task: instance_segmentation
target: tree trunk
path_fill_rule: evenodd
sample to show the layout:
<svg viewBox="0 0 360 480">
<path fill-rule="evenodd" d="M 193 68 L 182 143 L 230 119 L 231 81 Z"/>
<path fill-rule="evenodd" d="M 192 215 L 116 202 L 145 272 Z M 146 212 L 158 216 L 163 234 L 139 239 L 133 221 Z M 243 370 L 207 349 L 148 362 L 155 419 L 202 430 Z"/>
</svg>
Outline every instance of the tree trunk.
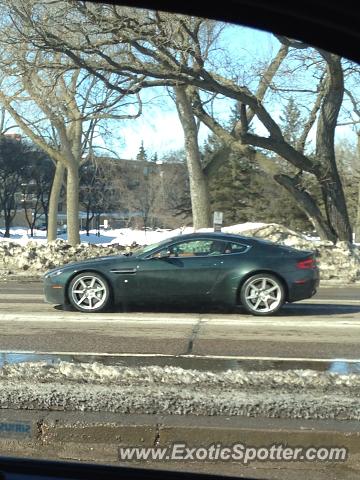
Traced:
<svg viewBox="0 0 360 480">
<path fill-rule="evenodd" d="M 49 199 L 46 202 L 44 197 L 45 197 L 44 193 L 42 193 L 41 196 L 40 201 L 43 213 L 45 217 L 45 219 L 46 231 L 48 228 L 48 217 Z"/>
<path fill-rule="evenodd" d="M 355 237 L 355 242 L 359 243 L 360 241 L 360 184 L 359 182 L 358 190 L 357 213 L 356 217 L 356 221 L 354 229 Z"/>
<path fill-rule="evenodd" d="M 47 238 L 48 242 L 56 241 L 57 235 L 57 217 L 59 200 L 64 177 L 65 167 L 61 162 L 57 162 L 53 181 L 51 190 L 50 195 L 47 218 L 48 222 L 47 227 Z"/>
<path fill-rule="evenodd" d="M 344 83 L 343 72 L 340 57 L 326 52 L 322 54 L 327 63 L 326 90 L 320 110 L 317 127 L 316 138 L 316 157 L 319 166 L 316 175 L 321 187 L 328 223 L 334 235 L 341 241 L 353 242 L 352 231 L 347 209 L 344 192 L 336 163 L 334 143 L 335 145 L 335 132 L 337 120 L 343 99 L 344 89 Z"/>
<path fill-rule="evenodd" d="M 190 192 L 193 220 L 193 225 L 195 230 L 202 228 L 211 226 L 210 201 L 207 180 L 202 168 L 199 148 L 198 143 L 198 133 L 196 124 L 192 110 L 191 104 L 187 95 L 185 87 L 175 87 L 176 103 L 177 108 L 184 134 L 186 155 L 187 167 L 189 176 Z"/>
<path fill-rule="evenodd" d="M 33 237 L 33 228 L 34 228 L 32 224 L 32 218 L 29 218 L 29 213 L 26 200 L 25 201 L 24 207 L 25 213 L 25 218 L 27 223 L 30 230 L 30 235 L 32 239 Z M 26 192 L 25 194 L 24 193 L 26 199 Z M 31 216 L 31 211 L 30 214 Z"/>
<path fill-rule="evenodd" d="M 6 215 L 4 216 L 5 230 L 4 237 L 7 238 L 11 237 L 10 236 L 10 233 L 11 219 Z"/>
<path fill-rule="evenodd" d="M 94 214 L 91 214 L 90 209 L 89 203 L 88 205 L 87 203 L 86 210 L 86 222 L 85 226 L 86 234 L 88 237 L 90 233 L 91 222 L 94 217 Z"/>
<path fill-rule="evenodd" d="M 338 240 L 352 243 L 353 240 L 352 235 L 352 231 L 348 215 L 346 203 L 340 179 L 336 170 L 330 179 L 319 179 L 320 184 L 325 205 L 325 207 L 328 223 L 331 227 L 332 232 Z M 336 179 L 334 181 L 334 175 Z"/>
<path fill-rule="evenodd" d="M 100 237 L 100 218 L 101 214 L 97 214 L 97 236 Z"/>
<path fill-rule="evenodd" d="M 67 168 L 67 187 L 66 191 L 67 209 L 67 233 L 68 243 L 73 246 L 77 246 L 80 242 L 79 225 L 79 174 L 77 165 L 72 165 Z"/>
<path fill-rule="evenodd" d="M 354 228 L 355 236 L 355 240 L 358 244 L 360 241 L 360 184 L 359 182 L 358 189 L 357 214 Z M 360 157 L 360 130 L 358 130 L 357 133 L 357 157 L 359 163 Z"/>
<path fill-rule="evenodd" d="M 7 204 L 7 205 L 4 209 L 4 218 L 5 230 L 4 237 L 9 238 L 10 236 L 10 230 L 12 222 L 16 214 L 16 208 L 12 199 L 8 199 Z M 13 210 L 13 214 L 10 212 Z M 13 206 L 14 210 L 11 208 Z"/>
<path fill-rule="evenodd" d="M 284 187 L 296 201 L 299 207 L 307 216 L 322 240 L 329 240 L 335 243 L 336 239 L 336 236 L 329 226 L 326 220 L 323 216 L 316 203 L 312 197 L 305 191 L 297 189 L 295 180 L 287 175 L 281 174 L 274 176 L 275 181 Z"/>
</svg>

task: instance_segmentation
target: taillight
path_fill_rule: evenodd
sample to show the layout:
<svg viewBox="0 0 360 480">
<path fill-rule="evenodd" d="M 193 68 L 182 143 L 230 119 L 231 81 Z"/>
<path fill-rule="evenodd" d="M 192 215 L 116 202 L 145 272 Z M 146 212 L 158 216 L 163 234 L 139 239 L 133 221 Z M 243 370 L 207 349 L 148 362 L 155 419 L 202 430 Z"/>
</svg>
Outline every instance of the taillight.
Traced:
<svg viewBox="0 0 360 480">
<path fill-rule="evenodd" d="M 302 260 L 298 262 L 297 261 L 296 267 L 300 269 L 311 269 L 316 267 L 316 262 L 314 258 L 307 258 L 309 259 Z"/>
</svg>

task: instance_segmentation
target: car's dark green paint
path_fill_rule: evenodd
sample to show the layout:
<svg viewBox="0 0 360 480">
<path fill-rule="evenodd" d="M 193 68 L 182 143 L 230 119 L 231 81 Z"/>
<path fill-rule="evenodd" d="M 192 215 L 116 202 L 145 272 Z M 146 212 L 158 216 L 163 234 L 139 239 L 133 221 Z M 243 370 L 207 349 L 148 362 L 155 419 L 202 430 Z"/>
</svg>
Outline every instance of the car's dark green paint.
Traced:
<svg viewBox="0 0 360 480">
<path fill-rule="evenodd" d="M 209 302 L 234 305 L 239 304 L 239 292 L 246 279 L 258 273 L 274 275 L 284 287 L 285 301 L 290 302 L 310 297 L 314 294 L 319 283 L 319 273 L 317 268 L 301 269 L 296 267 L 297 262 L 312 257 L 313 253 L 280 246 L 254 238 L 221 233 L 196 233 L 198 234 L 183 235 L 164 241 L 145 251 L 140 250 L 129 256 L 120 255 L 96 258 L 76 263 L 71 263 L 50 271 L 43 277 L 46 302 L 57 304 L 69 303 L 69 286 L 72 279 L 81 272 L 95 272 L 108 282 L 113 303 L 126 305 L 140 303 L 156 302 L 167 303 L 186 302 L 190 304 Z M 194 253 L 189 256 L 167 256 L 169 251 L 176 252 L 180 245 L 201 245 L 203 241 L 204 248 L 218 244 L 235 245 L 244 246 L 243 253 Z M 192 241 L 195 243 L 183 243 Z"/>
</svg>

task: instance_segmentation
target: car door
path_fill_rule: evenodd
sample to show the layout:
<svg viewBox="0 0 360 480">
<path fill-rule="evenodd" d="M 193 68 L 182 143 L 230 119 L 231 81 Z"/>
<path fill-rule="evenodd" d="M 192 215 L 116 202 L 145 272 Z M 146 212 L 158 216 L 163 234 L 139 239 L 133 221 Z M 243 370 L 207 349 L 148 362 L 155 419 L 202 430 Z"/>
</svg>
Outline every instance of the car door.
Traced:
<svg viewBox="0 0 360 480">
<path fill-rule="evenodd" d="M 219 274 L 222 256 L 220 250 L 216 253 L 216 241 L 207 239 L 196 239 L 172 244 L 164 248 L 170 253 L 167 257 L 162 256 L 164 249 L 153 253 L 150 257 L 140 260 L 137 266 L 136 280 L 137 286 L 137 293 L 139 300 L 168 301 L 200 301 L 211 297 L 211 292 Z"/>
</svg>

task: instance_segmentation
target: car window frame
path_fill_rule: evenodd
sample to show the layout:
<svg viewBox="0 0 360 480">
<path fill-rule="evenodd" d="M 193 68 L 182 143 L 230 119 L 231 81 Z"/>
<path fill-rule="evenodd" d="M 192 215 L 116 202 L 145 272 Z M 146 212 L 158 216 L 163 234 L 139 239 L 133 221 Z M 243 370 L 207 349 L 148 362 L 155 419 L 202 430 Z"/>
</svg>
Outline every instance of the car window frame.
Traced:
<svg viewBox="0 0 360 480">
<path fill-rule="evenodd" d="M 243 252 L 228 253 L 221 253 L 214 255 L 195 255 L 180 257 L 168 257 L 171 258 L 179 258 L 183 259 L 192 258 L 209 258 L 207 257 L 215 258 L 220 256 L 224 256 L 226 257 L 234 255 L 240 255 L 248 252 L 252 247 L 252 245 L 241 243 L 235 240 L 231 239 L 227 240 L 221 239 L 216 239 L 217 241 L 221 241 L 225 243 L 235 243 L 239 245 L 246 247 Z M 148 260 L 152 259 L 154 254 L 158 253 L 164 249 L 164 247 L 157 247 L 154 251 L 150 252 L 144 257 L 143 256 L 143 260 Z M 215 239 L 207 237 L 200 237 L 202 238 L 190 239 L 188 240 L 189 242 L 194 241 L 210 241 L 208 240 L 214 241 Z M 170 248 L 177 245 L 186 242 L 184 241 L 178 241 L 174 243 L 170 243 L 167 247 Z"/>
</svg>

